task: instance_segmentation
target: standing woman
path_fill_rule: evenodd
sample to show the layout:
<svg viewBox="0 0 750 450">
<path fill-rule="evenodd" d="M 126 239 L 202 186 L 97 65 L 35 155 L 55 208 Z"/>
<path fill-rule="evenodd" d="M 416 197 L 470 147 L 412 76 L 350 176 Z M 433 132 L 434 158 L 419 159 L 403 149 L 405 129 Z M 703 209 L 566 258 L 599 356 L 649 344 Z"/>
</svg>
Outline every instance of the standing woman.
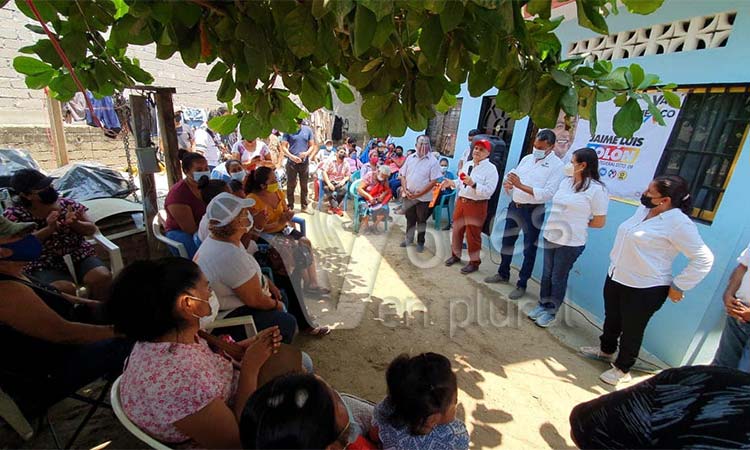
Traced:
<svg viewBox="0 0 750 450">
<path fill-rule="evenodd" d="M 197 250 L 193 237 L 198 228 L 200 221 L 206 210 L 206 204 L 203 202 L 198 184 L 202 177 L 208 178 L 210 174 L 208 162 L 201 154 L 187 152 L 181 158 L 182 169 L 186 177 L 173 185 L 170 189 L 164 203 L 167 216 L 165 227 L 166 236 L 183 244 L 191 260 Z"/>
<path fill-rule="evenodd" d="M 601 228 L 605 226 L 608 203 L 608 196 L 605 186 L 600 180 L 598 165 L 598 157 L 595 151 L 589 148 L 581 148 L 574 152 L 571 161 L 564 167 L 565 177 L 561 183 L 552 200 L 551 212 L 544 231 L 544 262 L 539 304 L 527 316 L 539 326 L 545 328 L 552 324 L 565 296 L 569 274 L 575 262 L 585 249 L 588 228 Z"/>
<path fill-rule="evenodd" d="M 619 226 L 613 248 L 610 254 L 610 264 L 603 292 L 605 303 L 605 318 L 600 347 L 583 347 L 579 350 L 585 356 L 614 362 L 613 367 L 600 375 L 601 380 L 612 385 L 628 381 L 632 378 L 629 373 L 637 358 L 647 324 L 653 314 L 660 309 L 667 297 L 675 304 L 684 298 L 683 292 L 696 286 L 709 272 L 713 263 L 713 254 L 703 241 L 689 215 L 692 205 L 687 182 L 679 176 L 668 175 L 656 177 L 641 196 L 641 203 L 634 215 Z M 672 278 L 672 265 L 679 252 L 689 259 L 687 267 L 676 277 Z M 614 358 L 619 339 L 620 353 Z"/>
</svg>

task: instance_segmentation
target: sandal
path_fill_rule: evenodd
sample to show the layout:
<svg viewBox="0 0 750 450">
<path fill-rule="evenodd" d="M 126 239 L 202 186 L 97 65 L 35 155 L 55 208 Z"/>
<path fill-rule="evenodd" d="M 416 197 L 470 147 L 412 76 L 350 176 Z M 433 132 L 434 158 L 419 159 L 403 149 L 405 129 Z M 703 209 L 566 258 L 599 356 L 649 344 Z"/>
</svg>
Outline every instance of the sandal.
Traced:
<svg viewBox="0 0 750 450">
<path fill-rule="evenodd" d="M 330 334 L 332 330 L 328 327 L 324 326 L 322 327 L 311 328 L 305 331 L 304 330 L 304 334 L 309 335 L 308 336 L 321 338 Z"/>
<path fill-rule="evenodd" d="M 312 294 L 318 294 L 323 295 L 330 294 L 330 289 L 318 286 L 313 286 L 315 287 L 307 287 L 306 286 L 305 291 Z"/>
</svg>

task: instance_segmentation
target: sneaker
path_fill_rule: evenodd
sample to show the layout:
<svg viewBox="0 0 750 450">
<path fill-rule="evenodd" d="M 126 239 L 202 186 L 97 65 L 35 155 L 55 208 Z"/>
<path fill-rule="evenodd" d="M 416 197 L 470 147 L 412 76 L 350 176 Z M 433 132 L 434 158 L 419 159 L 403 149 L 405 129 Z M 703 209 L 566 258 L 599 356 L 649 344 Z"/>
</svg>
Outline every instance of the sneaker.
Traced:
<svg viewBox="0 0 750 450">
<path fill-rule="evenodd" d="M 519 299 L 524 296 L 526 292 L 526 288 L 517 287 L 516 289 L 511 292 L 508 296 L 509 299 L 514 300 L 515 300 Z"/>
<path fill-rule="evenodd" d="M 583 356 L 592 359 L 600 360 L 612 363 L 614 360 L 614 354 L 610 354 L 602 352 L 599 347 L 582 347 L 578 350 Z"/>
<path fill-rule="evenodd" d="M 602 373 L 599 378 L 602 381 L 613 386 L 616 386 L 620 383 L 626 383 L 631 381 L 633 379 L 629 373 L 625 373 L 613 365 L 612 368 Z"/>
<path fill-rule="evenodd" d="M 486 277 L 484 280 L 485 283 L 508 283 L 509 279 L 503 277 L 496 273 L 496 274 L 493 275 L 489 277 Z"/>
<path fill-rule="evenodd" d="M 546 308 L 540 305 L 538 305 L 528 313 L 527 316 L 530 320 L 535 320 L 540 317 L 540 316 L 546 312 Z"/>
<path fill-rule="evenodd" d="M 423 253 L 425 248 L 424 244 L 419 244 L 419 242 L 416 246 L 416 249 L 417 253 Z"/>
<path fill-rule="evenodd" d="M 405 240 L 400 243 L 400 247 L 406 247 L 412 244 L 412 241 Z"/>
<path fill-rule="evenodd" d="M 556 318 L 554 315 L 547 311 L 545 311 L 535 320 L 535 324 L 540 327 L 544 328 L 548 327 L 554 323 Z"/>
</svg>

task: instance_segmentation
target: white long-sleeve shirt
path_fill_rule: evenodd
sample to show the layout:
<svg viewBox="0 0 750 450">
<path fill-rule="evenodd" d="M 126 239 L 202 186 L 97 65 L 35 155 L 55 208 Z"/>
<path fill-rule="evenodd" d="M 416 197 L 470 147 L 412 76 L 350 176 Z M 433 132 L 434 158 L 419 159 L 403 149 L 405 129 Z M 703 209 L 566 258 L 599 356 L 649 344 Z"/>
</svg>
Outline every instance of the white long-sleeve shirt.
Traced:
<svg viewBox="0 0 750 450">
<path fill-rule="evenodd" d="M 554 152 L 550 152 L 546 157 L 540 160 L 536 160 L 532 154 L 523 157 L 517 167 L 511 170 L 510 173 L 514 173 L 518 175 L 522 184 L 532 187 L 534 194 L 531 195 L 517 188 L 512 189 L 512 197 L 513 201 L 519 204 L 542 204 L 552 199 L 558 187 L 564 176 L 563 165 L 562 161 L 556 156 Z"/>
<path fill-rule="evenodd" d="M 499 176 L 496 168 L 488 159 L 484 159 L 475 166 L 473 161 L 464 164 L 460 173 L 466 174 L 477 184 L 474 186 L 468 186 L 461 181 L 460 176 L 455 182 L 458 189 L 458 197 L 462 197 L 474 200 L 487 200 L 491 197 L 495 190 L 499 181 Z"/>
<path fill-rule="evenodd" d="M 693 221 L 679 209 L 671 209 L 647 220 L 648 209 L 640 205 L 633 216 L 619 226 L 614 245 L 610 254 L 610 265 L 608 273 L 614 281 L 627 286 L 637 288 L 644 288 L 674 284 L 679 289 L 685 291 L 693 288 L 710 272 L 714 259 L 713 254 L 703 241 Z M 672 274 L 672 265 L 679 252 L 683 254 L 690 260 L 688 266 L 673 279 Z"/>
</svg>

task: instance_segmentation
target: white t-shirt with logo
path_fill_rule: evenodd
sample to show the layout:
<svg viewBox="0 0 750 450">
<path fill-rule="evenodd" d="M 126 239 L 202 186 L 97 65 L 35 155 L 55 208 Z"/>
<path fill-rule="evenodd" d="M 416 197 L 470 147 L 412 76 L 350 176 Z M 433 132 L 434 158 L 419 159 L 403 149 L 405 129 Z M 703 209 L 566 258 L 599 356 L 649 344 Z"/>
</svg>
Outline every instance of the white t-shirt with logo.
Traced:
<svg viewBox="0 0 750 450">
<path fill-rule="evenodd" d="M 209 236 L 202 243 L 194 259 L 208 280 L 220 303 L 220 310 L 231 310 L 245 305 L 233 291 L 257 275 L 262 278 L 261 268 L 255 259 L 242 247 L 234 244 L 214 239 Z"/>
<path fill-rule="evenodd" d="M 746 304 L 750 304 L 750 270 L 747 270 L 743 277 L 739 288 L 735 294 L 735 297 L 741 300 Z M 750 245 L 740 254 L 737 260 L 738 263 L 744 265 L 746 268 L 750 266 Z"/>
<path fill-rule="evenodd" d="M 588 233 L 588 224 L 592 216 L 606 215 L 608 207 L 609 198 L 606 189 L 603 185 L 592 180 L 586 190 L 579 192 L 575 191 L 572 177 L 565 177 L 561 182 L 552 200 L 551 211 L 544 228 L 544 238 L 553 243 L 564 246 L 577 247 L 585 245 Z"/>
</svg>

